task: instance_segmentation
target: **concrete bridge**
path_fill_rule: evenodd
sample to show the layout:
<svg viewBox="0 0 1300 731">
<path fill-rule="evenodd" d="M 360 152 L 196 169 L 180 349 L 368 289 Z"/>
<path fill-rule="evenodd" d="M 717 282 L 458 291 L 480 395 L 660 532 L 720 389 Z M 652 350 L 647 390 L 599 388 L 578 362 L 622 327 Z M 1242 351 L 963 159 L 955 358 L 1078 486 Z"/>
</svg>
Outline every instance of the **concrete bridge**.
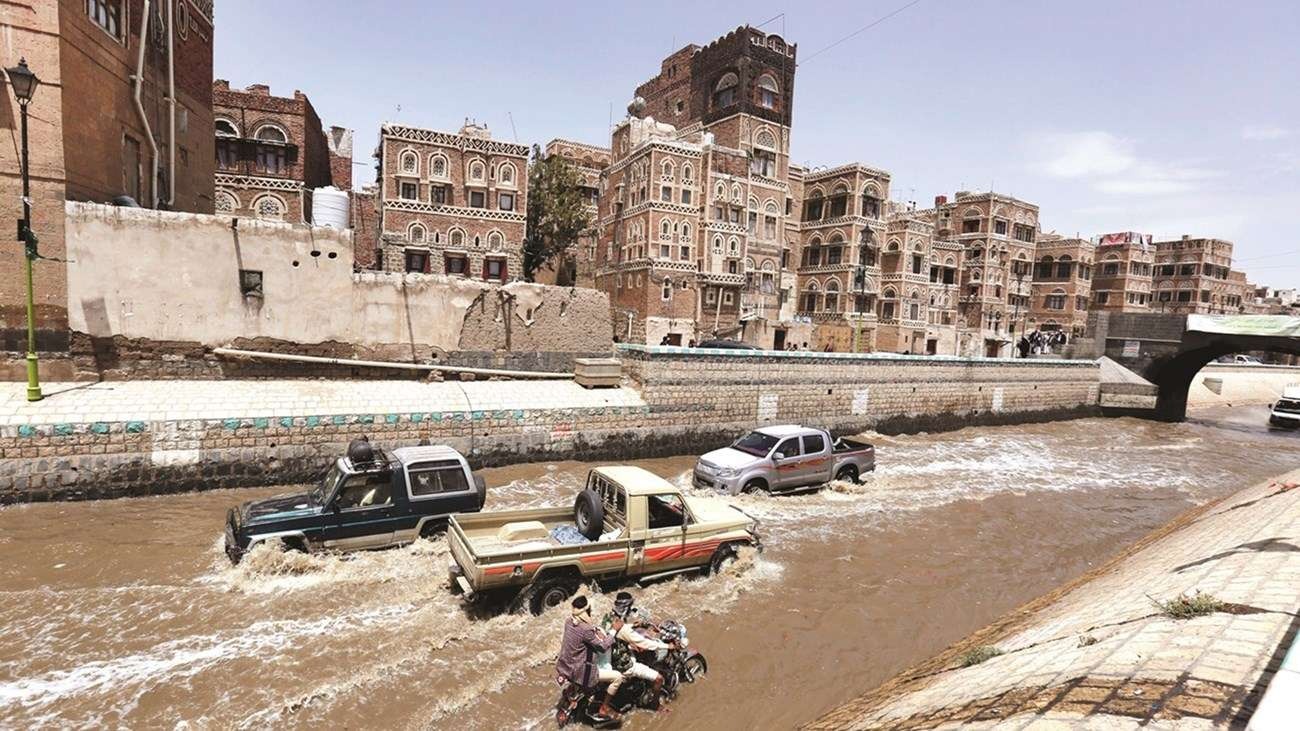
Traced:
<svg viewBox="0 0 1300 731">
<path fill-rule="evenodd" d="M 1080 351 L 1091 347 L 1095 356 L 1105 355 L 1146 378 L 1158 388 L 1154 417 L 1175 422 L 1185 418 L 1188 390 L 1196 374 L 1202 367 L 1223 355 L 1253 351 L 1262 351 L 1300 355 L 1300 317 L 1251 315 L 1175 315 L 1155 313 L 1095 313 L 1089 320 L 1089 340 L 1076 343 Z M 1076 351 L 1076 358 L 1086 354 Z"/>
</svg>

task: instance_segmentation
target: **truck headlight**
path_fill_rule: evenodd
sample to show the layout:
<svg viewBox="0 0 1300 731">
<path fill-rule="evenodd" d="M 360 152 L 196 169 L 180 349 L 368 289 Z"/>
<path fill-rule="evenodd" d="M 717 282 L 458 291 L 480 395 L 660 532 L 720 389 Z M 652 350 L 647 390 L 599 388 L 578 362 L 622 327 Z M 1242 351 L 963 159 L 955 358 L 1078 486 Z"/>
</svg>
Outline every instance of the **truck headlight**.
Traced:
<svg viewBox="0 0 1300 731">
<path fill-rule="evenodd" d="M 732 478 L 739 475 L 739 469 L 720 467 L 717 470 L 717 476 L 723 478 Z"/>
</svg>

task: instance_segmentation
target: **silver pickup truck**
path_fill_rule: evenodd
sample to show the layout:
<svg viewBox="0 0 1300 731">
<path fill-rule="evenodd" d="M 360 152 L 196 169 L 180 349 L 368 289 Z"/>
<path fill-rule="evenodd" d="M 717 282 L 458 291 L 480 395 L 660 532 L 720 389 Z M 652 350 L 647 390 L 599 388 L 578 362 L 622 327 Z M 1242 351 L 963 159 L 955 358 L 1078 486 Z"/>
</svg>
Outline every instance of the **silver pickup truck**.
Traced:
<svg viewBox="0 0 1300 731">
<path fill-rule="evenodd" d="M 833 439 L 826 430 L 792 425 L 780 425 L 756 429 L 725 448 L 712 451 L 699 458 L 694 469 L 693 484 L 697 487 L 717 490 L 732 494 L 760 491 L 787 492 L 825 484 L 833 479 L 857 482 L 864 473 L 875 470 L 874 446 L 846 438 Z"/>
</svg>

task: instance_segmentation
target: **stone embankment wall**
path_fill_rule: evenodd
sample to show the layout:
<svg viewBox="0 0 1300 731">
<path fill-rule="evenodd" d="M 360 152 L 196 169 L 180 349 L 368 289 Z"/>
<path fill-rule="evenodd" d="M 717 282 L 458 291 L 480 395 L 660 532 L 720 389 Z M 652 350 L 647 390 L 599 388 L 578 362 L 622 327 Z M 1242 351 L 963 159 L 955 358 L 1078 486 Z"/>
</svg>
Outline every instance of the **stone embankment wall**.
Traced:
<svg viewBox="0 0 1300 731">
<path fill-rule="evenodd" d="M 210 350 L 220 346 L 342 358 L 569 370 L 574 357 L 608 355 L 612 346 L 608 299 L 595 290 L 516 283 L 499 286 L 480 281 L 434 275 L 354 271 L 352 235 L 347 231 L 228 217 L 67 203 L 65 224 L 68 255 L 68 312 L 71 341 L 67 358 L 46 358 L 42 364 L 44 380 L 322 376 L 401 378 L 403 371 L 242 362 L 216 357 Z M 0 363 L 0 378 L 22 379 L 21 353 L 10 353 L 8 364 Z M 251 292 L 253 275 L 260 284 Z"/>
<path fill-rule="evenodd" d="M 951 429 L 969 425 L 1049 420 L 1094 414 L 1098 395 L 1098 365 L 1088 361 L 964 359 L 942 357 L 730 351 L 620 345 L 628 380 L 622 388 L 586 390 L 571 382 L 398 383 L 294 382 L 123 383 L 68 390 L 37 406 L 23 402 L 21 384 L 10 384 L 8 399 L 0 399 L 0 502 L 106 497 L 315 479 L 351 438 L 367 433 L 377 445 L 391 448 L 427 440 L 460 448 L 476 466 L 559 459 L 629 459 L 662 455 L 699 453 L 725 444 L 747 429 L 767 423 L 803 422 L 846 433 L 872 428 L 890 432 Z"/>
</svg>

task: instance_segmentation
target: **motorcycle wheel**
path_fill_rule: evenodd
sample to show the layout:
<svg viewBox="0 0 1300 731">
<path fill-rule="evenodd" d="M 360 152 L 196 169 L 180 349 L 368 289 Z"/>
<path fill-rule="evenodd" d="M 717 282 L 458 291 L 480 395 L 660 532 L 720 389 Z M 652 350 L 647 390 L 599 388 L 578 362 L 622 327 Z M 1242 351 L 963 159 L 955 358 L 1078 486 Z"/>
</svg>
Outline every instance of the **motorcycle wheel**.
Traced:
<svg viewBox="0 0 1300 731">
<path fill-rule="evenodd" d="M 702 654 L 695 654 L 688 658 L 684 661 L 682 670 L 683 678 L 688 682 L 695 682 L 703 678 L 707 675 L 708 667 L 707 662 Z"/>
</svg>

